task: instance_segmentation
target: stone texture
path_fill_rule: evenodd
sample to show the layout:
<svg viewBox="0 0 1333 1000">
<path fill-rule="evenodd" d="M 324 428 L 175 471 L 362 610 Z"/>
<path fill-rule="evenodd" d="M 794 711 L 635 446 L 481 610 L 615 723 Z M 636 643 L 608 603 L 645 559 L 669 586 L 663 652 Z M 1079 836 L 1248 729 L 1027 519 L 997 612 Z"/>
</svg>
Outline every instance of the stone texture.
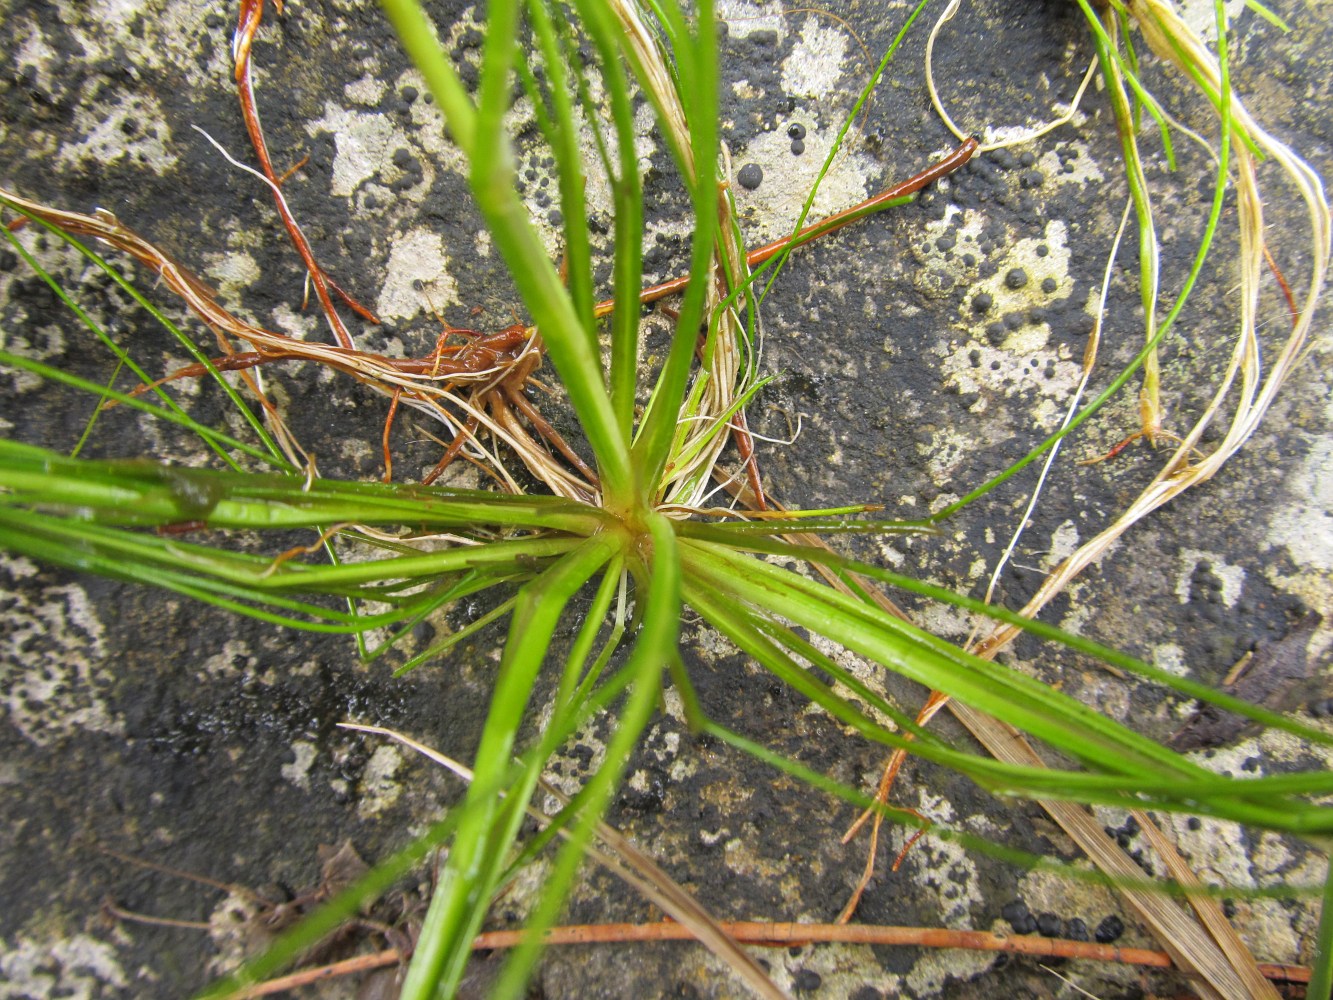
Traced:
<svg viewBox="0 0 1333 1000">
<path fill-rule="evenodd" d="M 460 793 L 439 771 L 333 727 L 345 718 L 395 727 L 464 760 L 472 753 L 495 665 L 496 631 L 399 681 L 383 663 L 362 667 L 348 639 L 288 634 L 140 588 L 54 571 L 12 557 L 1 562 L 0 765 L 0 967 L 21 994 L 178 998 L 207 981 L 215 948 L 231 952 L 231 937 L 102 921 L 101 900 L 162 916 L 224 923 L 238 899 L 99 854 L 106 847 L 280 896 L 318 882 L 317 846 L 351 839 L 367 860 L 385 855 Z M 907 208 L 872 219 L 796 254 L 765 305 L 765 369 L 781 375 L 750 410 L 755 430 L 797 443 L 759 451 L 768 483 L 786 503 L 816 506 L 867 499 L 912 517 L 941 506 L 1019 457 L 1062 419 L 1092 323 L 1089 311 L 1122 206 L 1116 140 L 1104 101 L 1091 91 L 1077 122 L 1017 151 L 987 154 Z M 71 210 L 104 206 L 217 284 L 226 303 L 251 319 L 300 336 L 323 336 L 322 324 L 300 309 L 303 276 L 260 183 L 228 164 L 192 125 L 249 161 L 228 64 L 232 13 L 202 0 L 114 0 L 57 4 L 0 0 L 0 183 Z M 255 49 L 261 114 L 279 172 L 310 156 L 285 189 L 321 261 L 357 296 L 380 305 L 392 323 L 355 330 L 364 347 L 423 354 L 439 332 L 431 314 L 485 330 L 509 325 L 517 299 L 468 201 L 437 112 L 373 5 L 315 0 L 268 19 Z M 1220 475 L 1141 526 L 1049 609 L 1048 620 L 1213 683 L 1251 646 L 1281 639 L 1305 606 L 1330 614 L 1328 348 L 1322 338 L 1248 449 Z M 853 811 L 707 740 L 692 738 L 670 696 L 610 817 L 721 917 L 831 920 L 863 865 L 864 842 L 838 844 Z M 904 12 L 878 3 L 833 3 L 845 21 L 739 0 L 725 5 L 722 129 L 735 163 L 761 167 L 763 184 L 734 190 L 747 238 L 761 244 L 789 228 L 834 136 Z M 942 34 L 935 68 L 957 120 L 971 127 L 1031 124 L 1071 97 L 1092 50 L 1074 5 L 1002 1 L 966 11 Z M 1108 892 L 1028 873 L 927 837 L 888 873 L 904 834 L 890 829 L 860 921 L 999 929 L 1009 900 L 1099 929 L 1124 919 L 1126 945 L 1149 943 Z M 774 979 L 804 996 L 1056 996 L 1063 987 L 1034 964 L 985 955 L 839 946 L 764 951 Z M 1141 445 L 1100 466 L 1076 467 L 1136 428 L 1136 400 L 1126 394 L 1068 446 L 995 597 L 1017 608 L 1061 556 L 1101 528 L 1152 476 L 1161 457 Z M 713 716 L 842 781 L 871 787 L 883 755 L 690 624 L 684 637 L 699 693 Z M 1297 30 L 1285 37 L 1250 14 L 1238 15 L 1237 78 L 1254 111 L 1330 175 L 1328 26 L 1308 6 L 1279 4 Z M 920 27 L 895 60 L 814 203 L 817 215 L 837 210 L 922 167 L 951 140 L 925 108 Z M 549 997 L 731 997 L 742 991 L 701 948 L 668 944 L 552 951 L 534 988 Z M 937 538 L 852 542 L 857 552 L 978 596 L 1026 501 L 1030 475 L 973 504 Z M 360 386 L 298 365 L 274 380 L 329 475 L 378 476 L 382 401 Z M 899 781 L 897 804 L 1014 847 L 1071 859 L 1075 852 L 1035 806 L 998 802 L 935 766 L 912 763 Z M 25 266 L 0 252 L 0 336 L 6 348 L 105 382 L 111 364 Z M 1231 334 L 1231 263 L 1218 257 L 1163 357 L 1170 426 L 1198 408 Z M 1206 875 L 1252 887 L 1317 880 L 1321 862 L 1302 845 L 1181 818 L 1171 829 Z M 1077 658 L 1021 641 L 1005 659 L 1164 739 L 1191 706 L 1120 680 Z M 91 314 L 162 371 L 181 362 L 181 350 L 68 250 L 25 235 Z M 59 448 L 73 445 L 90 413 L 86 400 L 2 373 L 4 433 Z M 1179 138 L 1180 171 L 1150 166 L 1166 215 L 1168 276 L 1183 274 L 1211 193 L 1206 160 Z M 650 214 L 644 278 L 668 279 L 685 261 L 689 227 L 664 149 L 644 135 Z M 1309 960 L 1312 903 L 1239 903 L 1237 920 L 1261 959 Z M 191 442 L 113 410 L 84 452 L 198 462 Z M 1133 258 L 1122 251 L 1103 352 L 1102 385 L 1137 349 Z M 646 920 L 658 915 L 612 878 L 594 869 L 574 893 L 570 920 Z M 1294 741 L 1267 735 L 1216 750 L 1211 766 L 1271 773 L 1315 763 Z M 523 150 L 524 195 L 556 254 L 549 159 Z M 446 44 L 464 67 L 479 59 L 473 7 L 432 4 Z M 1142 996 L 1137 972 L 1078 963 L 1062 970 L 1101 998 Z M 562 779 L 575 786 L 607 736 L 593 725 L 562 758 Z M 932 629 L 963 640 L 972 624 L 950 610 L 919 609 Z M 435 449 L 416 434 L 399 460 L 410 475 L 435 463 Z M 496 909 L 496 927 L 522 918 L 525 882 Z M 908 707 L 923 693 L 856 666 Z M 1148 83 L 1169 99 L 1178 94 L 1169 75 L 1150 69 Z M 199 412 L 217 419 L 225 406 L 200 389 Z M 1270 211 L 1279 231 L 1292 218 L 1279 196 Z M 610 229 L 604 206 L 589 221 L 595 235 Z"/>
</svg>

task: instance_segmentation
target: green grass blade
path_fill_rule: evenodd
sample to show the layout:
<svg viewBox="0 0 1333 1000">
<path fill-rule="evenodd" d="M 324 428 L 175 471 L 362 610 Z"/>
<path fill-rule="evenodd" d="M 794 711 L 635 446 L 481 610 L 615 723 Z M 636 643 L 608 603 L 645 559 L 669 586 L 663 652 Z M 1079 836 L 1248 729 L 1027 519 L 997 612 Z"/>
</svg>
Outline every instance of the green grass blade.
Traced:
<svg viewBox="0 0 1333 1000">
<path fill-rule="evenodd" d="M 615 130 L 618 170 L 607 172 L 614 203 L 615 250 L 613 265 L 613 292 L 615 307 L 611 317 L 611 364 L 609 376 L 612 405 L 627 441 L 632 434 L 638 375 L 639 297 L 642 283 L 643 199 L 633 108 L 622 65 L 618 27 L 614 16 L 602 0 L 575 0 L 575 6 L 600 55 L 603 81 Z"/>
<path fill-rule="evenodd" d="M 918 815 L 880 803 L 859 789 L 848 786 L 782 754 L 777 753 L 718 723 L 707 721 L 701 725 L 701 731 L 771 766 L 805 785 L 847 802 L 859 809 L 875 812 L 894 822 L 917 829 L 927 827 L 931 835 L 958 843 L 969 851 L 987 855 L 1027 870 L 1050 872 L 1073 881 L 1116 889 L 1135 890 L 1182 897 L 1199 896 L 1250 898 L 1306 898 L 1320 893 L 1324 887 L 1279 885 L 1255 888 L 1235 885 L 1213 886 L 1194 883 L 1184 885 L 1171 880 L 1152 878 L 1135 879 L 1109 876 L 1094 868 L 1061 862 L 1045 854 L 1039 855 L 1008 846 L 944 824 L 925 821 Z"/>
<path fill-rule="evenodd" d="M 595 684 L 595 672 L 600 655 L 588 672 L 584 669 L 597 638 L 606 620 L 617 591 L 621 585 L 625 562 L 618 553 L 609 563 L 567 658 L 561 682 L 553 699 L 553 715 L 561 715 L 568 711 L 586 696 L 581 679 L 589 679 Z"/>
<path fill-rule="evenodd" d="M 1208 773 L 1159 746 L 1033 679 L 967 654 L 944 641 L 873 608 L 769 563 L 738 557 L 724 549 L 695 542 L 681 542 L 692 571 L 749 603 L 824 635 L 837 636 L 846 647 L 932 689 L 944 691 L 1030 733 L 1086 764 L 1107 767 L 1133 777 L 1153 777 L 1172 772 L 1183 775 Z"/>
<path fill-rule="evenodd" d="M 758 296 L 760 304 L 764 301 L 780 274 L 791 251 L 804 242 L 819 235 L 818 230 L 800 241 L 795 237 L 804 226 L 820 187 L 838 154 L 848 132 L 916 20 L 928 5 L 929 0 L 919 0 L 896 35 L 851 109 L 845 118 L 806 198 L 792 230 L 793 243 L 773 258 L 771 270 L 763 292 Z M 890 205 L 882 204 L 875 209 L 866 212 L 882 210 Z"/>
<path fill-rule="evenodd" d="M 441 988 L 448 994 L 456 987 L 493 887 L 485 876 L 498 867 L 513 838 L 498 837 L 495 821 L 518 726 L 553 632 L 567 602 L 587 580 L 614 556 L 617 542 L 605 535 L 584 541 L 521 590 L 476 758 L 476 768 L 447 864 L 430 905 L 402 991 L 402 1000 L 431 1000 Z"/>
<path fill-rule="evenodd" d="M 633 486 L 626 439 L 613 412 L 593 338 L 581 321 L 515 188 L 514 159 L 501 122 L 507 107 L 517 11 L 504 3 L 491 8 L 492 27 L 487 30 L 481 98 L 483 109 L 476 107 L 435 39 L 433 27 L 416 0 L 381 0 L 386 12 L 444 113 L 455 138 L 471 165 L 470 181 L 474 197 L 519 292 L 541 332 L 544 345 L 562 381 L 596 457 L 604 493 L 627 498 Z"/>
<path fill-rule="evenodd" d="M 646 496 L 654 494 L 669 455 L 681 403 L 685 394 L 700 329 L 704 327 L 707 289 L 713 278 L 712 261 L 717 242 L 716 183 L 718 139 L 718 75 L 715 25 L 711 0 L 702 0 L 696 12 L 694 30 L 676 34 L 673 51 L 681 74 L 683 102 L 689 119 L 690 144 L 696 168 L 695 177 L 686 179 L 690 190 L 694 227 L 690 266 L 690 281 L 685 290 L 673 338 L 633 446 L 639 493 Z M 663 21 L 676 24 L 681 18 L 668 16 Z"/>
<path fill-rule="evenodd" d="M 1333 746 L 1333 737 L 1318 729 L 1300 724 L 1280 714 L 1249 703 L 1189 679 L 1182 678 L 1115 649 L 1069 633 L 1035 619 L 1028 619 L 1006 609 L 874 565 L 853 560 L 820 548 L 794 545 L 775 539 L 725 537 L 715 534 L 721 526 L 688 524 L 681 527 L 682 536 L 713 541 L 743 549 L 808 561 L 833 568 L 844 574 L 858 574 L 898 588 L 1018 627 L 1040 638 L 1054 642 L 1170 688 L 1178 692 L 1241 715 L 1263 725 L 1278 728 L 1321 745 Z"/>
<path fill-rule="evenodd" d="M 109 397 L 120 403 L 190 430 L 205 440 L 216 450 L 231 448 L 272 465 L 290 469 L 290 463 L 252 445 L 201 424 L 178 409 L 156 406 L 139 397 L 117 391 L 48 365 L 0 350 L 0 365 L 26 370 L 45 379 L 79 389 L 102 399 Z M 228 456 L 227 461 L 235 467 L 234 461 Z"/>
<path fill-rule="evenodd" d="M 681 610 L 681 572 L 675 537 L 668 520 L 658 515 L 647 524 L 652 541 L 652 562 L 643 568 L 646 592 L 642 629 L 626 670 L 634 679 L 630 695 L 612 731 L 602 765 L 580 793 L 584 801 L 566 842 L 557 857 L 528 927 L 530 934 L 511 956 L 493 995 L 499 999 L 520 997 L 541 949 L 540 937 L 559 917 L 590 838 L 619 783 L 637 742 L 651 717 L 657 701 L 663 667 L 669 651 L 676 648 Z"/>
<path fill-rule="evenodd" d="M 1322 794 L 1333 788 L 1333 774 L 1287 776 L 1283 779 L 1175 778 L 1156 780 L 1127 779 L 1124 775 L 1103 775 L 1007 764 L 953 748 L 891 707 L 886 713 L 917 740 L 883 728 L 854 705 L 841 698 L 798 666 L 781 646 L 793 649 L 797 637 L 781 626 L 750 614 L 721 595 L 696 586 L 686 586 L 687 601 L 724 635 L 778 678 L 872 741 L 953 768 L 995 794 L 1018 794 L 1109 805 L 1129 809 L 1151 807 L 1192 814 L 1200 812 L 1200 800 L 1215 794 L 1223 809 L 1204 808 L 1212 814 L 1233 817 L 1227 801 L 1243 799 L 1261 806 L 1274 805 L 1273 796 L 1291 793 Z M 1288 799 L 1284 822 L 1287 829 L 1305 833 L 1320 832 L 1333 822 L 1333 810 L 1302 806 Z M 803 657 L 823 670 L 840 670 L 831 660 L 799 650 Z M 884 702 L 862 685 L 852 688 L 859 698 L 871 694 L 871 703 L 885 711 Z M 843 670 L 837 678 L 847 684 Z"/>
<path fill-rule="evenodd" d="M 162 526 L 198 520 L 213 528 L 322 528 L 339 523 L 404 525 L 417 530 L 451 528 L 486 538 L 485 533 L 507 528 L 558 531 L 587 536 L 606 526 L 609 518 L 595 507 L 554 497 L 512 496 L 481 491 L 453 490 L 394 484 L 309 480 L 297 475 L 242 473 L 166 465 L 146 460 L 83 460 L 0 438 L 0 490 L 0 502 L 21 503 L 39 508 L 77 510 L 81 516 L 109 524 Z"/>
<path fill-rule="evenodd" d="M 395 670 L 393 676 L 397 679 L 429 660 L 439 656 L 458 643 L 467 639 L 483 630 L 491 624 L 510 613 L 517 603 L 517 598 L 512 598 L 503 602 L 438 643 L 408 660 Z"/>
<path fill-rule="evenodd" d="M 277 464 L 288 468 L 292 467 L 262 423 L 254 414 L 234 387 L 224 379 L 211 360 L 196 344 L 100 255 L 71 234 L 46 220 L 36 217 L 22 207 L 0 196 L 0 202 L 28 218 L 65 242 L 94 264 L 174 337 L 196 361 L 202 364 L 255 433 Z M 14 234 L 6 229 L 4 234 L 26 260 L 75 314 L 117 357 L 120 364 L 130 367 L 142 384 L 149 385 L 153 382 L 105 332 L 64 291 L 37 263 L 20 244 Z M 169 409 L 184 412 L 161 386 L 151 389 Z M 225 453 L 219 452 L 228 464 L 235 465 Z"/>
<path fill-rule="evenodd" d="M 363 664 L 369 664 L 376 661 L 401 641 L 430 614 L 452 602 L 510 580 L 508 576 L 492 577 L 469 571 L 451 585 L 439 588 L 437 595 L 426 602 L 408 618 L 404 620 L 399 629 L 374 648 L 363 647 L 360 651 L 360 658 Z"/>
<path fill-rule="evenodd" d="M 588 210 L 586 195 L 587 179 L 583 167 L 579 124 L 574 108 L 575 91 L 551 16 L 543 0 L 530 0 L 524 5 L 538 45 L 549 86 L 545 91 L 552 106 L 546 133 L 557 167 L 560 206 L 565 223 L 563 227 L 565 272 L 574 309 L 583 328 L 592 336 L 595 331 L 592 256 L 587 221 Z M 532 74 L 524 59 L 517 59 L 516 64 L 525 81 Z M 529 88 L 535 105 L 540 107 L 540 96 L 534 82 Z"/>
<path fill-rule="evenodd" d="M 1316 937 L 1312 975 L 1306 990 L 1306 997 L 1322 998 L 1328 996 L 1333 988 L 1333 867 L 1326 877 L 1320 917 Z"/>
<path fill-rule="evenodd" d="M 748 520 L 714 523 L 690 524 L 682 528 L 683 535 L 733 543 L 741 547 L 746 544 L 744 539 L 757 536 L 777 536 L 802 533 L 821 534 L 907 534 L 938 535 L 939 529 L 924 519 L 909 520 L 860 518 L 845 516 L 827 517 L 824 511 L 787 511 L 780 517 L 765 517 Z M 855 508 L 849 508 L 848 513 L 855 513 Z"/>
<path fill-rule="evenodd" d="M 442 844 L 453 834 L 458 822 L 458 813 L 451 813 L 426 832 L 388 858 L 376 864 L 370 871 L 282 935 L 259 956 L 197 995 L 197 1000 L 221 1000 L 248 986 L 252 986 L 273 977 L 367 907 L 423 861 L 437 847 Z"/>
<path fill-rule="evenodd" d="M 619 570 L 617 610 L 612 621 L 612 628 L 599 653 L 571 699 L 573 704 L 580 705 L 591 697 L 591 693 L 612 657 L 618 650 L 627 630 L 627 618 L 626 611 L 628 580 L 628 574 L 623 571 L 623 562 Z"/>
<path fill-rule="evenodd" d="M 1245 6 L 1270 24 L 1278 28 L 1285 33 L 1289 33 L 1292 29 L 1276 12 L 1258 0 L 1245 0 Z"/>
<path fill-rule="evenodd" d="M 98 418 L 104 410 L 102 404 L 110 398 L 104 392 L 99 398 L 78 440 L 68 454 L 70 458 L 77 458 L 91 436 Z M 108 380 L 106 386 L 108 390 L 112 389 L 126 363 L 118 359 L 116 366 Z"/>
<path fill-rule="evenodd" d="M 315 632 L 354 634 L 375 627 L 390 626 L 419 610 L 419 601 L 394 601 L 393 596 L 359 589 L 354 595 L 399 604 L 393 611 L 372 615 L 344 612 L 210 577 L 195 571 L 194 562 L 183 557 L 178 544 L 133 533 L 0 508 L 0 547 L 57 565 L 110 578 L 159 587 L 232 611 L 275 624 Z M 298 619 L 273 612 L 269 607 L 306 616 Z M 264 561 L 260 560 L 254 572 L 261 572 Z"/>
</svg>

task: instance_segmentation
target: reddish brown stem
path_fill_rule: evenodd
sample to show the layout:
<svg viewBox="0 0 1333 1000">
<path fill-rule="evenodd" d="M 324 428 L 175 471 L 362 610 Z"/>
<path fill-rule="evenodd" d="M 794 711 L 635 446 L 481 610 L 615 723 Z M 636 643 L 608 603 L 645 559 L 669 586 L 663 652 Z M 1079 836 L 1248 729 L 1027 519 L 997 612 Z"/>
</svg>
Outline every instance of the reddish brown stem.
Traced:
<svg viewBox="0 0 1333 1000">
<path fill-rule="evenodd" d="M 979 145 L 976 139 L 969 138 L 950 154 L 919 173 L 852 207 L 802 229 L 794 236 L 787 236 L 750 251 L 746 255 L 747 264 L 753 267 L 768 260 L 795 242 L 817 230 L 823 234 L 834 231 L 863 217 L 866 211 L 893 200 L 917 193 L 930 184 L 950 174 L 965 164 L 974 154 Z M 682 292 L 688 283 L 689 276 L 685 275 L 648 288 L 641 293 L 640 302 L 647 303 Z M 600 316 L 612 311 L 614 302 L 609 300 L 598 305 L 595 309 Z"/>
<path fill-rule="evenodd" d="M 968 138 L 954 151 L 917 174 L 854 206 L 800 230 L 795 237 L 785 237 L 747 252 L 747 263 L 752 267 L 767 261 L 793 242 L 817 230 L 823 235 L 859 220 L 869 211 L 893 200 L 917 193 L 930 184 L 951 174 L 969 161 L 979 146 L 976 138 Z"/>
<path fill-rule="evenodd" d="M 402 392 L 401 387 L 394 387 L 390 407 L 385 423 L 382 438 L 382 446 L 385 470 L 382 482 L 388 483 L 392 481 L 392 458 L 390 444 L 390 437 L 392 425 L 398 410 Z"/>
<path fill-rule="evenodd" d="M 520 386 L 515 384 L 506 384 L 506 394 L 511 404 L 519 410 L 529 421 L 540 437 L 548 441 L 590 482 L 597 482 L 597 475 L 525 397 Z"/>
<path fill-rule="evenodd" d="M 760 477 L 756 455 L 744 410 L 740 410 L 730 423 L 733 439 L 746 470 L 747 479 L 753 496 L 753 508 L 758 511 L 768 511 L 768 507 Z"/>
<path fill-rule="evenodd" d="M 322 348 L 318 356 L 300 346 L 301 342 L 293 340 L 291 350 L 271 348 L 258 352 L 241 352 L 210 359 L 214 367 L 221 372 L 240 371 L 279 360 L 311 360 L 320 361 L 354 373 L 353 361 L 362 360 L 408 375 L 451 376 L 475 375 L 514 361 L 527 345 L 527 329 L 511 327 L 493 334 L 477 335 L 466 344 L 441 348 L 424 358 L 392 358 L 350 348 Z M 192 364 L 176 370 L 152 383 L 135 388 L 130 395 L 138 395 L 175 379 L 203 377 L 208 371 L 204 364 Z M 338 359 L 345 354 L 347 365 L 340 364 Z M 471 333 L 454 329 L 455 333 Z"/>
<path fill-rule="evenodd" d="M 428 486 L 435 482 L 457 455 L 466 442 L 471 438 L 478 426 L 478 419 L 470 415 L 465 425 L 457 432 L 437 464 L 422 480 L 422 485 Z"/>
<path fill-rule="evenodd" d="M 1266 261 L 1278 284 L 1288 306 L 1289 312 L 1294 326 L 1299 322 L 1300 311 L 1292 291 L 1276 261 L 1272 255 L 1266 242 L 1263 246 L 1263 251 Z"/>
<path fill-rule="evenodd" d="M 887 946 L 949 948 L 1022 954 L 1048 958 L 1065 958 L 1113 962 L 1147 967 L 1170 968 L 1174 963 L 1166 952 L 1096 943 L 1029 936 L 1004 936 L 987 932 L 933 928 L 827 924 L 743 922 L 720 922 L 721 929 L 736 941 L 761 946 L 784 947 L 815 942 L 840 942 Z M 552 928 L 542 939 L 548 945 L 614 943 L 692 939 L 693 933 L 683 925 L 669 921 L 645 924 L 576 925 Z M 387 950 L 300 972 L 228 994 L 225 1000 L 251 1000 L 333 977 L 398 964 L 404 957 L 398 949 Z M 526 938 L 525 930 L 485 932 L 473 941 L 474 951 L 516 947 Z M 1311 973 L 1307 967 L 1260 962 L 1259 967 L 1264 976 L 1276 982 L 1308 983 Z"/>
<path fill-rule="evenodd" d="M 234 42 L 235 75 L 243 119 L 264 176 L 270 181 L 275 204 L 285 227 L 308 272 L 337 343 L 346 348 L 353 348 L 352 339 L 336 310 L 329 293 L 331 288 L 357 313 L 372 322 L 378 323 L 378 319 L 367 309 L 331 281 L 315 259 L 309 243 L 288 207 L 280 189 L 281 183 L 272 165 L 258 114 L 251 74 L 251 48 L 263 17 L 264 0 L 241 0 Z"/>
</svg>

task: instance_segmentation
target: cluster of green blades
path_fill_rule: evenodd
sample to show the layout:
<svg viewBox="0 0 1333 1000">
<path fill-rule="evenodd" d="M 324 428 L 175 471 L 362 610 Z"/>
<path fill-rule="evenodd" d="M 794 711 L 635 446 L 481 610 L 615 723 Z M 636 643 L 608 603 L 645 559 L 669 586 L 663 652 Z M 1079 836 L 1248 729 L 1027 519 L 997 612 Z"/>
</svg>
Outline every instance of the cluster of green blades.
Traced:
<svg viewBox="0 0 1333 1000">
<path fill-rule="evenodd" d="M 1214 816 L 1325 843 L 1333 832 L 1332 773 L 1320 772 L 1259 778 L 1222 778 L 1040 682 L 971 654 L 880 609 L 857 581 L 872 581 L 1021 626 L 1041 638 L 1326 747 L 1328 735 L 1092 643 L 938 588 L 789 539 L 799 533 L 922 531 L 932 527 L 825 512 L 729 523 L 686 517 L 665 505 L 679 463 L 708 451 L 712 440 L 682 438 L 681 425 L 699 418 L 710 352 L 746 349 L 760 300 L 753 275 L 735 265 L 739 236 L 718 212 L 718 54 L 711 2 L 687 12 L 674 1 L 490 4 L 476 95 L 461 82 L 416 0 L 382 0 L 385 9 L 439 105 L 468 166 L 471 190 L 547 351 L 596 461 L 600 501 L 312 479 L 290 464 L 254 418 L 255 445 L 197 423 L 163 390 L 156 401 L 97 385 L 13 354 L 0 362 L 147 412 L 197 433 L 228 469 L 182 469 L 145 461 L 93 461 L 0 440 L 0 547 L 59 565 L 167 589 L 287 627 L 358 635 L 388 628 L 389 643 L 363 654 L 374 658 L 424 617 L 462 597 L 493 591 L 495 609 L 475 625 L 412 659 L 407 668 L 436 657 L 465 634 L 507 617 L 508 633 L 467 797 L 436 827 L 218 990 L 269 974 L 441 843 L 449 851 L 402 994 L 419 1000 L 453 993 L 495 893 L 558 830 L 564 834 L 532 922 L 535 933 L 556 922 L 588 843 L 670 678 L 695 726 L 854 803 L 867 804 L 865 794 L 815 774 L 704 717 L 677 647 L 687 608 L 774 675 L 867 739 L 953 768 L 994 793 Z M 690 274 L 672 341 L 659 365 L 644 375 L 638 309 L 644 217 L 632 94 L 648 95 L 690 197 L 694 225 Z M 1068 769 L 1005 764 L 948 744 L 818 649 L 810 633 L 994 716 L 1058 752 Z M 517 192 L 507 121 L 517 74 L 534 105 L 559 171 L 559 206 L 566 221 L 563 270 L 552 264 Z M 603 763 L 539 842 L 518 849 L 520 828 L 549 757 L 597 712 L 615 716 Z M 613 314 L 601 323 L 594 307 L 597 260 L 586 229 L 588 182 L 579 137 L 592 113 L 602 114 L 598 158 L 614 200 Z M 296 553 L 255 555 L 171 533 L 172 526 L 195 524 L 219 531 L 305 532 L 320 542 Z M 535 734 L 521 730 L 539 670 L 560 669 L 547 728 Z M 496 995 L 519 996 L 540 947 L 538 933 L 510 957 Z M 716 437 L 758 384 L 743 360 L 722 410 L 707 415 Z M 552 637 L 576 600 L 590 604 L 563 662 L 550 665 Z M 570 58 L 577 34 L 591 43 L 602 107 L 593 107 L 588 68 Z M 54 229 L 145 306 L 149 304 L 91 249 Z M 1041 861 L 945 829 L 974 847 L 1033 864 Z M 134 362 L 72 301 L 78 317 L 128 365 Z M 792 566 L 822 567 L 846 589 L 815 581 Z M 538 80 L 520 50 L 531 37 L 544 72 Z M 343 562 L 343 539 L 374 550 Z M 66 295 L 9 233 L 30 264 Z M 730 325 L 723 315 L 739 307 L 746 315 Z M 1052 446 L 1054 437 L 1006 475 Z M 274 472 L 242 471 L 264 461 Z M 155 312 L 195 352 L 188 337 Z"/>
</svg>

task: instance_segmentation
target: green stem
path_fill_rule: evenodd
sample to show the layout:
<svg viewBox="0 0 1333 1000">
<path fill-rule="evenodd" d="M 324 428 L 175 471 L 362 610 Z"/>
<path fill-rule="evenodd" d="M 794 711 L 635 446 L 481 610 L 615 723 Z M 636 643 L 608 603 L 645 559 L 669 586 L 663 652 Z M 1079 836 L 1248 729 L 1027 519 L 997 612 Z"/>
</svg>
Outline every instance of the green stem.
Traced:
<svg viewBox="0 0 1333 1000">
<path fill-rule="evenodd" d="M 477 205 L 526 305 L 541 331 L 543 342 L 565 388 L 597 460 L 603 493 L 609 504 L 628 504 L 633 487 L 628 442 L 618 423 L 602 377 L 601 362 L 590 334 L 580 319 L 516 189 L 513 159 L 503 126 L 509 90 L 509 69 L 514 50 L 517 12 L 509 3 L 493 4 L 486 40 L 486 53 L 480 109 L 475 105 L 435 39 L 434 28 L 415 0 L 381 0 L 403 43 L 440 105 L 457 142 L 470 164 L 470 183 Z"/>
<path fill-rule="evenodd" d="M 1306 990 L 1306 996 L 1315 1000 L 1329 997 L 1333 989 L 1333 864 L 1331 864 L 1325 883 L 1319 923 L 1316 935 L 1314 959 L 1311 978 Z"/>
<path fill-rule="evenodd" d="M 497 830 L 495 824 L 517 730 L 553 633 L 567 603 L 584 583 L 614 556 L 620 545 L 613 536 L 601 535 L 585 541 L 521 590 L 476 758 L 476 768 L 450 854 L 431 903 L 401 992 L 401 1000 L 433 1000 L 441 986 L 450 991 L 456 987 L 493 888 L 487 875 L 503 869 L 494 862 L 508 850 L 517 829 Z M 527 795 L 510 789 L 526 803 Z M 530 774 L 524 790 L 531 794 Z"/>
<path fill-rule="evenodd" d="M 689 282 L 686 288 L 674 336 L 631 451 L 638 480 L 636 496 L 646 499 L 654 495 L 667 462 L 700 333 L 705 330 L 705 307 L 709 282 L 714 280 L 712 263 L 717 243 L 718 74 L 715 25 L 711 0 L 699 2 L 693 36 L 679 30 L 675 38 L 677 61 L 689 64 L 693 72 L 683 73 L 683 98 L 689 119 L 690 140 L 697 170 L 690 186 L 694 226 Z"/>
</svg>

